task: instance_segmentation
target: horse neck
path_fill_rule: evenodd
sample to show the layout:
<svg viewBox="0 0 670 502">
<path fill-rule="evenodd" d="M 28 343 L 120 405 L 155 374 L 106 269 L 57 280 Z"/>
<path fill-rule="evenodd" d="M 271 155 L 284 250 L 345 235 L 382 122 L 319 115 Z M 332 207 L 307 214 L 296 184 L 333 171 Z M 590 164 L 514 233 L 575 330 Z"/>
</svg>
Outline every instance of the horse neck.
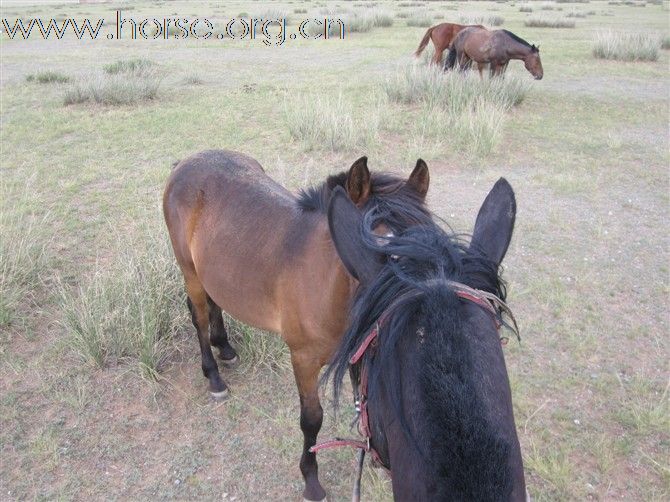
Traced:
<svg viewBox="0 0 670 502">
<path fill-rule="evenodd" d="M 512 59 L 525 60 L 528 56 L 531 53 L 532 49 L 524 44 L 521 43 L 508 37 L 508 41 L 506 49 L 509 58 Z"/>
<path fill-rule="evenodd" d="M 300 287 L 312 297 L 307 300 L 312 306 L 317 305 L 315 313 L 329 320 L 326 324 L 338 324 L 341 319 L 343 324 L 346 319 L 350 300 L 354 293 L 357 283 L 347 272 L 335 248 L 328 226 L 327 220 L 324 216 L 319 218 L 307 240 L 303 251 L 304 255 L 298 261 L 305 263 L 300 266 L 301 271 Z M 294 223 L 299 226 L 307 223 L 299 219 Z"/>
</svg>

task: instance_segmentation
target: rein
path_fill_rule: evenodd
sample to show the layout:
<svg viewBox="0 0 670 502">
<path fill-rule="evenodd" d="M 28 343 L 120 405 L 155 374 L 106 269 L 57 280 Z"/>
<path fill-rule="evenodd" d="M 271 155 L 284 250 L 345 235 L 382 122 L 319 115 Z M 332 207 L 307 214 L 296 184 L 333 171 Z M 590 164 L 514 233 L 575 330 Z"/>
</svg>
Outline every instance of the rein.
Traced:
<svg viewBox="0 0 670 502">
<path fill-rule="evenodd" d="M 352 383 L 355 383 L 357 371 L 358 386 L 354 386 L 354 400 L 356 415 L 352 425 L 358 421 L 358 432 L 364 439 L 360 440 L 354 439 L 336 438 L 324 441 L 311 447 L 309 451 L 315 453 L 323 449 L 348 446 L 358 450 L 357 470 L 352 495 L 352 502 L 360 502 L 360 483 L 365 453 L 369 452 L 376 464 L 384 468 L 391 475 L 390 466 L 385 465 L 379 454 L 371 445 L 372 432 L 370 425 L 368 410 L 368 367 L 361 359 L 369 351 L 369 358 L 374 357 L 378 343 L 379 332 L 388 319 L 399 305 L 413 298 L 420 296 L 423 292 L 419 290 L 409 292 L 402 295 L 385 310 L 349 360 Z M 490 315 L 498 332 L 504 326 L 511 330 L 520 342 L 519 328 L 511 310 L 499 297 L 492 293 L 470 287 L 464 284 L 447 280 L 426 280 L 427 285 L 446 283 L 458 297 L 475 303 Z M 503 346 L 507 344 L 508 338 L 501 335 L 500 339 Z M 510 324 L 503 319 L 503 314 L 509 318 Z"/>
</svg>

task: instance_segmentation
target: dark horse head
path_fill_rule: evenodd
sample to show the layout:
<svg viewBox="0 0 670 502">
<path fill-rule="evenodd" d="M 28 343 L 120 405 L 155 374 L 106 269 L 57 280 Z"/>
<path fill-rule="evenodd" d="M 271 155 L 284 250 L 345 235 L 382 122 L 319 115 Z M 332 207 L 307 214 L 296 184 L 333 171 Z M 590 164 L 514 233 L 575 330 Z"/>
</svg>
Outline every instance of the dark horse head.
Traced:
<svg viewBox="0 0 670 502">
<path fill-rule="evenodd" d="M 516 208 L 513 190 L 503 178 L 496 183 L 480 209 L 469 246 L 432 223 L 412 226 L 380 243 L 379 236 L 370 230 L 387 216 L 376 209 L 363 213 L 354 206 L 342 189 L 335 189 L 328 212 L 330 228 L 337 250 L 346 267 L 361 282 L 350 313 L 350 325 L 325 377 L 333 379 L 336 396 L 351 359 L 373 328 L 379 323 L 376 347 L 366 352 L 361 361 L 368 373 L 367 396 L 371 442 L 382 463 L 391 469 L 394 497 L 398 500 L 465 500 L 489 501 L 526 500 L 522 460 L 514 422 L 510 388 L 495 317 L 490 310 L 457 294 L 455 283 L 504 298 L 505 290 L 499 275 L 499 266 L 506 252 L 513 230 Z"/>
</svg>

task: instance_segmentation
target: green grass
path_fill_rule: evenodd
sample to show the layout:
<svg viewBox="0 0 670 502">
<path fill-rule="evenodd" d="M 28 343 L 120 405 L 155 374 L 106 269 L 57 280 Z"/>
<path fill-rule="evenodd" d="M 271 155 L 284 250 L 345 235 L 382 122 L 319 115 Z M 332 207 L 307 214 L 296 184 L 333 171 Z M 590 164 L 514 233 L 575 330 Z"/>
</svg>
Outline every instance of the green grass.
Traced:
<svg viewBox="0 0 670 502">
<path fill-rule="evenodd" d="M 31 74 L 26 77 L 26 81 L 31 82 L 36 82 L 41 84 L 54 83 L 65 83 L 70 81 L 70 77 L 66 75 L 59 72 L 51 71 L 46 71 L 42 72 L 39 72 L 35 74 Z"/>
<path fill-rule="evenodd" d="M 20 324 L 34 306 L 36 300 L 35 296 L 42 288 L 43 276 L 48 273 L 48 267 L 51 260 L 49 249 L 51 237 L 48 230 L 52 224 L 52 216 L 48 213 L 40 216 L 29 209 L 32 189 L 28 183 L 21 193 L 9 188 L 3 181 L 0 185 L 3 203 L 0 207 L 0 328 L 13 324 Z"/>
<path fill-rule="evenodd" d="M 232 396 L 224 403 L 210 403 L 197 343 L 160 214 L 161 193 L 173 162 L 205 148 L 230 148 L 256 157 L 269 175 L 294 191 L 348 168 L 354 159 L 367 154 L 371 170 L 408 175 L 419 156 L 427 161 L 432 175 L 427 206 L 458 232 L 469 232 L 487 190 L 503 175 L 514 186 L 518 209 L 515 233 L 504 261 L 509 301 L 522 330 L 522 344 L 509 343 L 504 350 L 528 486 L 533 500 L 667 500 L 669 446 L 667 429 L 668 207 L 668 68 L 670 52 L 660 49 L 661 35 L 667 35 L 667 3 L 643 7 L 594 0 L 588 5 L 531 2 L 534 12 L 578 21 L 573 29 L 524 28 L 526 2 L 449 3 L 357 1 L 351 3 L 271 4 L 297 21 L 332 10 L 333 16 L 397 13 L 393 27 L 376 26 L 341 40 L 290 40 L 280 48 L 267 48 L 260 40 L 58 41 L 2 41 L 2 126 L 0 130 L 0 262 L 2 274 L 0 305 L 0 442 L 3 456 L 0 468 L 4 497 L 17 500 L 126 499 L 231 500 L 292 500 L 301 498 L 299 402 L 285 344 L 277 337 L 225 318 L 242 363 L 238 369 L 221 369 Z M 405 75 L 419 40 L 440 14 L 455 22 L 461 16 L 501 16 L 507 28 L 541 47 L 547 76 L 535 82 L 519 61 L 511 61 L 504 80 L 480 81 L 477 73 Z M 104 73 L 103 64 L 131 60 L 154 61 L 148 71 L 162 76 L 157 98 L 117 106 L 89 104 L 62 107 L 63 93 L 75 83 L 135 78 L 134 72 Z M 592 41 L 598 30 L 622 33 L 629 25 L 655 40 L 657 61 L 622 63 L 593 57 Z M 133 2 L 133 17 L 165 16 L 231 18 L 236 12 L 258 13 L 268 7 L 244 0 L 222 7 L 199 2 L 171 2 L 163 13 L 152 2 Z M 350 498 L 354 453 L 343 449 L 319 454 L 319 475 L 331 501 Z M 114 4 L 11 5 L 3 17 L 114 17 Z M 345 404 L 335 418 L 329 390 L 323 392 L 325 419 L 319 438 L 347 435 L 352 412 Z M 363 481 L 364 500 L 393 500 L 388 476 L 366 466 Z M 49 69 L 77 79 L 67 84 L 27 84 L 25 76 Z M 422 27 L 407 27 L 405 18 L 426 17 Z M 587 18 L 567 17 L 578 8 Z"/>
<path fill-rule="evenodd" d="M 659 54 L 659 44 L 657 39 L 650 35 L 639 33 L 626 33 L 608 31 L 598 33 L 595 37 L 592 50 L 595 57 L 599 59 L 607 59 L 625 61 L 657 61 Z"/>
</svg>

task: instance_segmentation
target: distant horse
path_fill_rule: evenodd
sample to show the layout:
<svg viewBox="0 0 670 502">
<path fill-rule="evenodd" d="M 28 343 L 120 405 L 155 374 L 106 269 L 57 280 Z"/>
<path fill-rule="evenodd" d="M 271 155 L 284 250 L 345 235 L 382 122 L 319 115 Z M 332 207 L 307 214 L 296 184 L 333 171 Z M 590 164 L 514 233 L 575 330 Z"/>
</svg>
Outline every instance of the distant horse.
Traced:
<svg viewBox="0 0 670 502">
<path fill-rule="evenodd" d="M 496 30 L 492 31 L 472 27 L 462 30 L 453 41 L 445 65 L 445 70 L 453 68 L 458 61 L 461 68 L 468 68 L 473 60 L 478 64 L 479 72 L 481 77 L 484 63 L 490 64 L 490 76 L 503 74 L 510 60 L 514 59 L 523 60 L 526 68 L 538 81 L 543 78 L 543 70 L 538 47 L 530 44 L 516 35 L 506 30 Z"/>
<path fill-rule="evenodd" d="M 336 252 L 329 229 L 326 213 L 333 189 L 341 186 L 360 210 L 383 215 L 376 228 L 381 234 L 401 232 L 409 226 L 433 221 L 424 204 L 429 182 L 428 166 L 420 159 L 407 181 L 389 174 L 369 173 L 366 156 L 357 160 L 348 171 L 330 177 L 319 187 L 304 191 L 297 197 L 268 177 L 259 163 L 246 155 L 226 150 L 214 150 L 200 153 L 181 161 L 171 174 L 164 193 L 163 210 L 176 259 L 184 277 L 192 319 L 197 332 L 202 358 L 202 369 L 214 397 L 224 397 L 228 390 L 220 375 L 210 345 L 217 347 L 224 365 L 235 363 L 238 356 L 229 343 L 222 316 L 222 309 L 244 323 L 281 334 L 289 348 L 300 400 L 300 424 L 304 437 L 300 468 L 305 480 L 304 499 L 315 501 L 325 499 L 325 493 L 319 481 L 316 457 L 309 449 L 314 445 L 322 423 L 323 412 L 318 395 L 319 370 L 330 361 L 347 326 L 348 307 L 357 282 L 346 270 Z"/>
<path fill-rule="evenodd" d="M 444 50 L 448 48 L 456 35 L 465 28 L 471 26 L 475 26 L 481 28 L 485 28 L 480 25 L 464 25 L 449 23 L 442 23 L 428 28 L 418 48 L 415 53 L 416 58 L 420 55 L 431 39 L 435 48 L 435 52 L 431 60 L 432 65 L 441 63 Z"/>
<path fill-rule="evenodd" d="M 350 325 L 324 379 L 332 378 L 337 398 L 344 375 L 350 371 L 355 392 L 360 430 L 366 440 L 334 440 L 314 448 L 347 445 L 371 452 L 375 460 L 391 471 L 394 499 L 399 500 L 527 501 L 522 459 L 514 421 L 511 393 L 498 331 L 501 310 L 511 314 L 503 302 L 505 290 L 498 271 L 512 236 L 516 210 L 514 192 L 503 178 L 496 183 L 480 209 L 469 246 L 432 223 L 413 227 L 382 242 L 369 230 L 377 223 L 375 213 L 362 215 L 339 187 L 332 197 L 329 210 L 329 222 L 335 246 L 347 269 L 362 280 L 352 306 Z"/>
</svg>

